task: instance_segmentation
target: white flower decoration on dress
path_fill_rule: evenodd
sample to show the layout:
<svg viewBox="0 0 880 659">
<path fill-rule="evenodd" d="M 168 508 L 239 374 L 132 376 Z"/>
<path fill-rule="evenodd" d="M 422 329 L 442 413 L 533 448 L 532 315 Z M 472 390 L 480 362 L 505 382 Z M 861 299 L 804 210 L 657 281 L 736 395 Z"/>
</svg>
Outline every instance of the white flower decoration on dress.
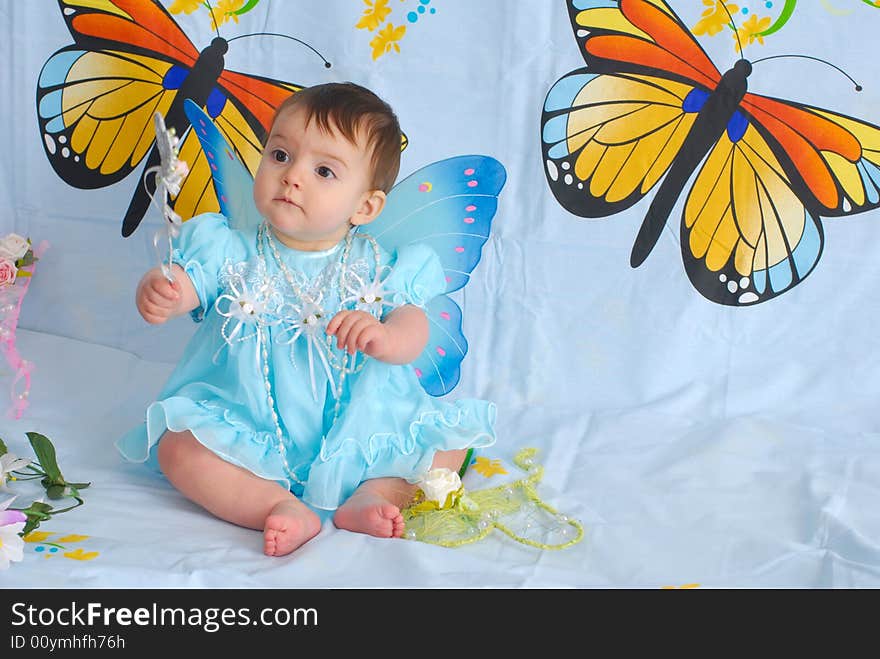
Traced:
<svg viewBox="0 0 880 659">
<path fill-rule="evenodd" d="M 259 342 L 261 336 L 260 327 L 277 324 L 278 320 L 273 318 L 269 308 L 269 302 L 272 295 L 271 286 L 267 283 L 260 284 L 253 291 L 242 275 L 233 275 L 228 278 L 227 285 L 228 292 L 218 296 L 215 305 L 216 313 L 225 318 L 220 331 L 226 346 L 231 346 L 235 343 L 242 342 L 257 337 Z M 214 357 L 215 362 L 224 346 L 220 346 Z M 249 326 L 253 328 L 252 332 L 248 333 Z M 226 305 L 226 310 L 220 307 Z"/>
<path fill-rule="evenodd" d="M 305 299 L 297 303 L 286 302 L 279 310 L 281 329 L 275 340 L 277 343 L 290 346 L 291 361 L 295 366 L 294 353 L 294 344 L 301 335 L 306 339 L 310 382 L 314 401 L 318 399 L 314 368 L 314 355 L 317 354 L 331 385 L 331 391 L 336 391 L 335 383 L 327 354 L 328 349 L 324 341 L 325 331 L 328 320 L 322 307 L 323 293 L 318 292 L 314 300 Z M 290 334 L 289 338 L 284 338 L 284 334 Z"/>
<path fill-rule="evenodd" d="M 351 294 L 342 301 L 343 306 L 353 302 L 356 309 L 372 314 L 377 318 L 381 317 L 384 306 L 393 307 L 398 306 L 391 301 L 392 291 L 385 290 L 384 283 L 378 273 L 370 283 L 365 283 L 364 279 L 352 271 L 348 271 L 349 278 L 354 282 L 345 282 L 346 292 Z"/>
<path fill-rule="evenodd" d="M 27 517 L 19 510 L 6 510 L 15 498 L 13 497 L 0 504 L 0 570 L 8 569 L 10 562 L 18 562 L 22 560 L 24 544 L 23 538 L 19 536 L 25 525 Z"/>
<path fill-rule="evenodd" d="M 178 159 L 178 148 L 179 140 L 173 128 L 167 129 L 161 114 L 157 111 L 154 115 L 155 142 L 160 155 L 160 165 L 147 169 L 144 173 L 144 181 L 146 186 L 146 177 L 151 174 L 155 175 L 156 188 L 155 193 L 151 194 L 151 201 L 158 206 L 167 222 L 154 235 L 153 242 L 163 274 L 170 281 L 174 281 L 171 269 L 172 261 L 173 239 L 179 235 L 182 218 L 168 205 L 168 195 L 175 196 L 179 193 L 183 180 L 189 172 L 187 163 Z M 159 247 L 160 242 L 167 241 L 168 245 L 167 263 Z"/>
</svg>

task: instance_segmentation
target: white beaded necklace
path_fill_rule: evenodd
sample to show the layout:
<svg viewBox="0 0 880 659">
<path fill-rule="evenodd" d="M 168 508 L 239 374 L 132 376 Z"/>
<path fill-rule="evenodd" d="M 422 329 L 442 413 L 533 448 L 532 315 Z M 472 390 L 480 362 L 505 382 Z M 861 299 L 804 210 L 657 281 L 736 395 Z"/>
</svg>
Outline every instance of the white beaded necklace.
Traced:
<svg viewBox="0 0 880 659">
<path fill-rule="evenodd" d="M 309 312 L 302 322 L 310 328 L 307 340 L 312 341 L 322 319 L 326 314 L 320 303 L 323 296 L 314 296 L 307 294 L 297 282 L 294 276 L 282 259 L 272 234 L 265 221 L 259 228 L 257 236 L 257 254 L 264 272 L 267 272 L 263 243 L 268 244 L 276 264 L 296 297 Z M 267 397 L 267 402 L 274 424 L 278 450 L 286 470 L 292 479 L 301 485 L 306 484 L 297 477 L 289 465 L 282 431 L 269 376 L 270 370 L 268 329 L 257 324 L 258 342 L 260 346 L 262 374 Z M 330 365 L 340 373 L 338 382 L 335 387 L 328 371 L 328 376 L 335 399 L 333 424 L 338 417 L 344 384 L 347 374 L 356 373 L 361 370 L 366 362 L 366 355 L 357 367 L 354 366 L 356 359 L 355 355 L 350 356 L 344 351 L 340 359 L 333 354 L 332 345 L 333 337 L 328 335 L 326 339 L 327 353 Z M 371 245 L 375 261 L 375 272 L 379 273 L 381 263 L 379 246 L 374 238 L 367 234 L 354 234 L 354 227 L 346 234 L 345 243 L 340 260 L 339 277 L 337 281 L 340 305 L 344 297 L 345 283 L 347 271 L 347 262 L 355 236 L 368 240 Z M 318 351 L 319 357 L 324 360 L 323 352 Z M 325 368 L 328 362 L 324 361 Z"/>
</svg>

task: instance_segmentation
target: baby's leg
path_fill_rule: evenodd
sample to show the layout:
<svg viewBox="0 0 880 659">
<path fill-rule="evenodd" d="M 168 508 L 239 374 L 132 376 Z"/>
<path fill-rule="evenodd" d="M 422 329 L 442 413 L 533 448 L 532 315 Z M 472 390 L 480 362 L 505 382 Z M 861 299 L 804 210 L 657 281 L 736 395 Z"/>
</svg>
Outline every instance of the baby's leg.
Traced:
<svg viewBox="0 0 880 659">
<path fill-rule="evenodd" d="M 404 530 L 404 521 L 400 510 L 411 502 L 418 487 L 400 478 L 377 478 L 364 481 L 349 499 L 338 508 L 333 518 L 335 525 L 339 528 L 380 537 L 401 537 Z M 467 452 L 463 450 L 436 452 L 432 464 L 432 468 L 444 467 L 455 470 L 459 470 Z"/>
<path fill-rule="evenodd" d="M 173 485 L 188 498 L 222 519 L 245 527 L 264 531 L 264 554 L 280 556 L 289 553 L 316 535 L 320 529 L 320 519 L 304 504 L 278 483 L 261 478 L 242 468 L 225 461 L 200 443 L 189 431 L 177 432 L 167 431 L 159 444 L 157 457 L 162 471 Z"/>
</svg>

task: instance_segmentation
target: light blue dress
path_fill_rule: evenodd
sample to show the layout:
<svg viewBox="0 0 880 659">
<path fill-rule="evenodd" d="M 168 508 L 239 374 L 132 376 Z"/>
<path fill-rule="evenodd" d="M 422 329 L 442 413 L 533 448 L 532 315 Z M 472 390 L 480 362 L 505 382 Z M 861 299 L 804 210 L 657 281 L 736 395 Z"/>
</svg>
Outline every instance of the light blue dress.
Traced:
<svg viewBox="0 0 880 659">
<path fill-rule="evenodd" d="M 201 303 L 192 314 L 199 327 L 158 398 L 146 411 L 146 421 L 116 442 L 125 459 L 156 465 L 155 450 L 165 430 L 189 430 L 204 445 L 227 461 L 281 484 L 314 508 L 333 510 L 346 500 L 362 481 L 379 477 L 400 477 L 416 482 L 430 467 L 435 451 L 484 447 L 494 443 L 495 405 L 475 398 L 452 402 L 430 396 L 422 388 L 413 367 L 366 359 L 362 368 L 345 376 L 339 393 L 341 351 L 326 341 L 323 329 L 351 292 L 345 283 L 373 281 L 377 262 L 371 242 L 354 238 L 343 269 L 344 241 L 323 252 L 300 252 L 275 243 L 300 292 L 319 297 L 325 313 L 313 344 L 310 369 L 308 340 L 304 331 L 296 338 L 295 310 L 303 307 L 265 242 L 260 256 L 257 231 L 232 230 L 221 214 L 205 214 L 183 223 L 172 258 L 187 272 Z M 381 283 L 395 305 L 407 303 L 422 306 L 445 289 L 444 273 L 435 252 L 425 245 L 410 245 L 389 254 L 379 249 Z M 255 317 L 264 319 L 258 330 Z M 385 305 L 382 316 L 392 310 Z"/>
</svg>

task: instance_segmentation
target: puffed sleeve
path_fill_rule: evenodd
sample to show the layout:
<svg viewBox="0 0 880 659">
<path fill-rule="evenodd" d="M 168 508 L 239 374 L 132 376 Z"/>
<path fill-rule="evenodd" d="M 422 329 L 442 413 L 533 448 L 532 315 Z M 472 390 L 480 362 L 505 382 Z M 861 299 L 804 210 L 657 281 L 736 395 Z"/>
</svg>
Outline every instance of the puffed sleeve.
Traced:
<svg viewBox="0 0 880 659">
<path fill-rule="evenodd" d="M 424 307 L 431 299 L 446 291 L 446 278 L 439 257 L 431 247 L 421 244 L 414 244 L 402 247 L 395 251 L 390 262 L 391 270 L 384 282 L 383 288 L 391 293 L 391 299 L 395 305 L 409 304 Z"/>
<path fill-rule="evenodd" d="M 191 312 L 191 316 L 197 323 L 203 319 L 206 312 L 214 303 L 220 291 L 219 277 L 221 269 L 227 259 L 240 260 L 245 257 L 245 249 L 239 235 L 229 227 L 227 217 L 217 213 L 207 213 L 192 218 L 181 225 L 179 236 L 175 239 L 172 254 L 172 261 L 182 267 L 192 283 L 199 298 L 200 306 Z"/>
</svg>

